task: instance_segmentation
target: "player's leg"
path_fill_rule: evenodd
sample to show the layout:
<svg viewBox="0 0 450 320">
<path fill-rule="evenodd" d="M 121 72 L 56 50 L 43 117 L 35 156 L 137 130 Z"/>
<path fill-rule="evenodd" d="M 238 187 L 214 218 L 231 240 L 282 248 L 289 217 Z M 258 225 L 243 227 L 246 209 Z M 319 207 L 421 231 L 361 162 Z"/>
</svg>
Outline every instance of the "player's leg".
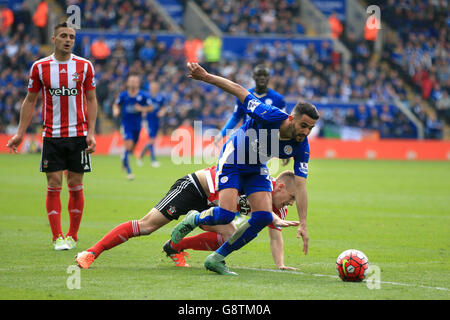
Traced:
<svg viewBox="0 0 450 320">
<path fill-rule="evenodd" d="M 206 231 L 197 235 L 183 238 L 179 243 L 170 245 L 174 250 L 181 251 L 189 249 L 195 250 L 208 251 L 215 251 L 234 233 L 236 229 L 233 223 L 225 225 L 209 226 L 202 226 L 202 229 Z"/>
<path fill-rule="evenodd" d="M 68 249 L 75 248 L 78 240 L 78 234 L 84 209 L 84 197 L 83 178 L 85 172 L 91 172 L 91 156 L 85 152 L 87 145 L 85 137 L 76 137 L 74 138 L 68 138 L 66 142 L 67 147 L 70 151 L 67 155 L 67 182 L 69 194 L 68 207 L 70 222 L 69 229 L 65 239 Z"/>
<path fill-rule="evenodd" d="M 154 144 L 157 133 L 159 129 L 159 124 L 157 123 L 149 123 L 149 137 L 150 139 L 147 145 L 147 147 L 150 153 L 150 157 L 152 164 L 153 167 L 159 167 L 159 163 L 156 159 L 156 156 L 154 150 Z"/>
<path fill-rule="evenodd" d="M 268 176 L 268 171 L 262 170 L 261 173 L 250 175 L 243 178 L 243 186 L 245 194 L 247 194 L 250 205 L 252 209 L 252 216 L 247 222 L 243 223 L 229 239 L 214 253 L 207 257 L 205 264 L 206 268 L 217 273 L 227 275 L 236 274 L 229 271 L 224 265 L 224 259 L 234 251 L 238 250 L 255 238 L 260 231 L 272 221 L 272 197 L 271 193 L 272 189 L 272 184 Z"/>
<path fill-rule="evenodd" d="M 129 156 L 131 156 L 133 152 L 134 148 L 134 141 L 131 139 L 128 139 L 124 140 L 124 149 L 125 147 L 124 153 L 122 157 L 122 164 L 125 170 L 126 170 L 128 180 L 132 180 L 134 178 L 129 162 Z"/>
<path fill-rule="evenodd" d="M 61 226 L 61 202 L 60 195 L 62 187 L 62 171 L 56 171 L 52 172 L 46 172 L 47 184 L 46 207 L 48 218 L 52 233 L 52 238 L 54 245 L 54 250 L 66 250 L 67 248 L 64 239 L 64 237 Z"/>
<path fill-rule="evenodd" d="M 233 188 L 228 188 L 220 191 L 219 194 L 219 206 L 210 208 L 200 212 L 194 210 L 190 211 L 182 221 L 172 230 L 171 237 L 172 242 L 176 244 L 181 241 L 184 237 L 199 225 L 222 225 L 229 224 L 234 219 L 237 206 L 237 200 L 238 190 Z"/>
<path fill-rule="evenodd" d="M 93 246 L 78 254 L 76 260 L 79 266 L 88 269 L 92 262 L 96 259 L 106 250 L 109 250 L 127 241 L 131 238 L 146 235 L 150 235 L 153 231 L 157 230 L 171 221 L 163 215 L 157 209 L 153 208 L 148 214 L 141 219 L 128 221 L 117 226 L 110 231 L 99 241 Z"/>
<path fill-rule="evenodd" d="M 70 249 L 75 248 L 78 240 L 78 234 L 84 209 L 84 200 L 83 179 L 84 173 L 68 171 L 67 176 L 67 180 L 69 195 L 68 206 L 69 218 L 70 220 L 69 229 L 66 235 L 66 242 L 69 248 Z"/>
<path fill-rule="evenodd" d="M 66 250 L 67 248 L 64 240 L 64 236 L 61 229 L 61 203 L 60 196 L 62 185 L 62 172 L 66 167 L 65 154 L 61 139 L 43 138 L 43 147 L 41 153 L 40 171 L 46 174 L 47 183 L 46 204 L 46 210 L 53 237 L 53 241 L 55 250 Z"/>
<path fill-rule="evenodd" d="M 175 182 L 165 196 L 145 217 L 140 220 L 134 220 L 126 222 L 116 227 L 105 235 L 103 238 L 92 247 L 81 253 L 77 257 L 77 263 L 84 268 L 88 268 L 90 265 L 103 251 L 108 250 L 124 242 L 133 237 L 144 235 L 148 235 L 174 219 L 178 219 L 180 215 L 187 212 L 186 208 L 192 208 L 197 206 L 202 209 L 205 204 L 207 199 L 203 199 L 201 195 L 197 192 L 197 187 L 193 185 L 193 181 L 188 176 L 184 176 Z"/>
<path fill-rule="evenodd" d="M 263 228 L 272 222 L 271 205 L 272 201 L 270 192 L 257 192 L 249 195 L 249 201 L 252 208 L 252 217 L 241 225 L 236 231 L 216 252 L 219 256 L 224 258 L 234 251 L 238 250 L 243 246 L 253 240 Z"/>
<path fill-rule="evenodd" d="M 241 181 L 240 180 L 239 170 L 236 166 L 230 165 L 219 165 L 216 174 L 216 189 L 219 190 L 219 206 L 215 207 L 209 208 L 201 212 L 195 211 L 190 211 L 182 221 L 172 230 L 171 239 L 173 243 L 179 243 L 187 234 L 200 225 L 224 225 L 230 223 L 235 217 L 237 209 L 237 199 Z"/>
</svg>

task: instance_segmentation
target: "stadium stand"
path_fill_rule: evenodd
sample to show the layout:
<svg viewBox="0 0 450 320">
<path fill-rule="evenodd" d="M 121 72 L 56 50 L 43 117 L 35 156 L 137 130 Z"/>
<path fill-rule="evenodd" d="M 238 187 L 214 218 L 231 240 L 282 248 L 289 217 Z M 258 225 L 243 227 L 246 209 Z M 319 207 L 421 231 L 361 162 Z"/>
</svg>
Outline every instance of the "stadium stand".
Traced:
<svg viewBox="0 0 450 320">
<path fill-rule="evenodd" d="M 254 40 L 237 59 L 224 54 L 219 62 L 207 64 L 209 69 L 232 79 L 248 87 L 253 86 L 251 75 L 252 66 L 260 62 L 268 63 L 272 70 L 271 87 L 285 95 L 287 100 L 294 101 L 299 97 L 313 101 L 320 107 L 323 116 L 321 135 L 334 136 L 337 127 L 345 127 L 365 129 L 375 131 L 383 138 L 411 138 L 417 136 L 416 127 L 392 103 L 392 98 L 396 96 L 407 105 L 425 126 L 425 138 L 442 138 L 442 122 L 449 119 L 448 76 L 448 41 L 438 32 L 435 37 L 428 40 L 429 46 L 438 44 L 426 72 L 436 81 L 428 97 L 411 93 L 410 86 L 414 85 L 413 79 L 419 79 L 421 63 L 414 67 L 410 60 L 415 55 L 406 49 L 418 44 L 420 36 L 398 29 L 402 40 L 394 46 L 388 41 L 387 64 L 373 58 L 366 42 L 347 39 L 346 44 L 353 54 L 349 64 L 345 64 L 330 42 L 322 41 L 319 46 L 311 44 L 301 50 L 289 41 L 261 44 Z M 187 37 L 181 36 L 170 42 L 158 40 L 160 32 L 171 32 L 171 26 L 157 12 L 154 1 L 97 1 L 57 0 L 60 10 L 71 4 L 78 4 L 86 14 L 83 18 L 82 27 L 104 33 L 110 53 L 105 59 L 96 59 L 91 47 L 98 37 L 82 36 L 73 52 L 94 60 L 98 83 L 98 96 L 103 116 L 100 121 L 107 122 L 112 116 L 111 107 L 116 95 L 123 89 L 124 80 L 131 71 L 142 74 L 144 88 L 148 88 L 149 82 L 158 81 L 167 102 L 167 108 L 161 124 L 161 132 L 166 135 L 181 125 L 202 119 L 205 128 L 219 128 L 230 115 L 234 106 L 234 99 L 215 89 L 188 80 L 185 76 L 185 46 Z M 30 62 L 47 54 L 30 34 L 37 33 L 36 27 L 29 23 L 31 13 L 25 2 L 23 7 L 13 9 L 14 22 L 2 30 L 0 42 L 0 61 L 1 65 L 0 82 L 0 132 L 14 132 Z M 261 1 L 259 6 L 254 5 L 255 1 L 223 1 L 221 5 L 212 5 L 212 1 L 197 1 L 202 9 L 225 34 L 251 36 L 268 33 L 272 36 L 282 33 L 294 36 L 304 34 L 304 28 L 295 13 L 299 10 L 297 1 Z M 108 37 L 107 32 L 120 33 L 137 33 L 137 36 L 113 42 Z M 436 116 L 426 111 L 426 104 L 432 102 L 440 110 Z M 417 69 L 412 76 L 403 66 Z M 404 46 L 401 54 L 396 54 L 398 45 Z M 391 15 L 394 20 L 401 21 L 394 11 Z M 392 68 L 389 61 L 396 63 L 400 68 Z M 392 1 L 379 1 L 381 5 L 388 5 Z M 99 130 L 107 130 L 107 126 L 100 124 Z M 39 109 L 34 123 L 39 123 Z M 428 56 L 424 50 L 422 60 Z M 405 73 L 411 80 L 405 79 Z"/>
</svg>

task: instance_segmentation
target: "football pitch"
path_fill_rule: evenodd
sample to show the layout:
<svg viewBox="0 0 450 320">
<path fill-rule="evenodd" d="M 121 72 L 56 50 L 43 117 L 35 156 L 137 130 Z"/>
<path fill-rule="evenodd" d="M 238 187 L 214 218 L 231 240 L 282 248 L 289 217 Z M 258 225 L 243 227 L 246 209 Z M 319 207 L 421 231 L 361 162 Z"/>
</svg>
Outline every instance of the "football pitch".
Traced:
<svg viewBox="0 0 450 320">
<path fill-rule="evenodd" d="M 45 210 L 46 183 L 44 174 L 38 172 L 40 155 L 18 155 L 0 154 L 0 160 L 0 270 L 0 299 L 140 299 L 179 300 L 204 299 L 224 300 L 389 299 L 450 299 L 450 162 L 325 160 L 311 159 L 309 169 L 308 188 L 309 207 L 308 212 L 309 252 L 306 256 L 301 252 L 302 241 L 296 238 L 296 228 L 283 229 L 286 265 L 299 268 L 298 272 L 277 270 L 271 255 L 267 230 L 263 230 L 252 242 L 229 256 L 226 261 L 231 270 L 240 273 L 238 277 L 221 276 L 205 270 L 203 263 L 209 252 L 189 250 L 191 268 L 177 268 L 162 251 L 162 246 L 169 237 L 174 221 L 151 235 L 132 239 L 126 243 L 103 253 L 89 270 L 76 270 L 74 258 L 75 254 L 91 246 L 118 224 L 143 217 L 165 194 L 175 179 L 207 165 L 174 165 L 168 157 L 160 158 L 161 168 L 151 168 L 148 158 L 144 167 L 137 167 L 133 158 L 131 162 L 136 177 L 135 181 L 127 181 L 118 156 L 93 156 L 93 172 L 84 176 L 85 207 L 76 250 L 57 252 L 53 250 L 50 228 Z M 357 249 L 363 251 L 378 271 L 371 274 L 371 279 L 380 282 L 344 283 L 337 277 L 335 262 L 338 255 L 346 249 Z M 67 232 L 69 220 L 67 209 L 68 191 L 65 185 L 61 194 L 63 231 Z M 298 220 L 295 207 L 290 207 L 287 219 Z"/>
</svg>

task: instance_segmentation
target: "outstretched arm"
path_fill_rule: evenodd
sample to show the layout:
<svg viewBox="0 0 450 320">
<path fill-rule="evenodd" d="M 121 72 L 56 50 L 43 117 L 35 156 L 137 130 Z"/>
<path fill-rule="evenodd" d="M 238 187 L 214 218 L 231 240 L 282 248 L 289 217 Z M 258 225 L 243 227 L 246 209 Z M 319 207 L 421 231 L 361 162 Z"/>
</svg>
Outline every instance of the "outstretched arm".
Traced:
<svg viewBox="0 0 450 320">
<path fill-rule="evenodd" d="M 277 267 L 281 270 L 294 270 L 294 271 L 298 270 L 297 268 L 285 266 L 284 263 L 284 243 L 282 235 L 282 232 L 276 229 L 268 228 L 269 231 L 270 245 L 272 256 Z"/>
<path fill-rule="evenodd" d="M 209 73 L 197 63 L 187 63 L 187 68 L 189 69 L 189 73 L 188 77 L 193 79 L 202 81 L 208 83 L 217 87 L 233 95 L 239 99 L 243 103 L 248 95 L 249 91 L 243 87 L 236 83 L 232 81 L 222 77 L 215 75 Z"/>
<path fill-rule="evenodd" d="M 303 243 L 303 250 L 304 254 L 308 254 L 308 247 L 309 239 L 307 231 L 306 219 L 307 215 L 307 198 L 306 183 L 306 179 L 302 177 L 296 176 L 295 178 L 296 186 L 296 190 L 295 195 L 297 210 L 300 222 L 300 226 L 299 226 L 297 234 L 297 238 L 302 237 Z"/>
</svg>

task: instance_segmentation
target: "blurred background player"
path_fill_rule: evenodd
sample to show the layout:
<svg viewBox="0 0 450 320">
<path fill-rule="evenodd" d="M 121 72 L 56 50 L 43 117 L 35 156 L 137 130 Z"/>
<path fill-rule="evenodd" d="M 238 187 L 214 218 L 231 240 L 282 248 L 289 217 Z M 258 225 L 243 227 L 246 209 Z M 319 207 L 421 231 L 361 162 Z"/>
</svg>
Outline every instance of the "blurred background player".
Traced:
<svg viewBox="0 0 450 320">
<path fill-rule="evenodd" d="M 253 68 L 253 78 L 256 85 L 248 91 L 264 103 L 268 105 L 272 105 L 286 112 L 286 103 L 282 95 L 274 90 L 268 87 L 270 76 L 270 69 L 263 64 L 259 64 Z M 233 130 L 242 119 L 244 123 L 249 118 L 242 110 L 242 103 L 236 98 L 236 105 L 232 116 L 225 125 L 215 140 L 217 145 L 223 138 L 227 136 L 227 130 Z"/>
<path fill-rule="evenodd" d="M 46 207 L 50 226 L 53 234 L 54 250 L 65 250 L 74 248 L 78 240 L 78 232 L 84 207 L 83 180 L 84 172 L 91 172 L 90 154 L 96 150 L 95 131 L 95 125 L 97 114 L 97 106 L 95 76 L 94 67 L 90 61 L 72 54 L 76 34 L 75 30 L 64 22 L 55 26 L 52 38 L 54 49 L 53 54 L 34 63 L 30 70 L 27 95 L 21 107 L 19 127 L 16 134 L 9 140 L 7 147 L 15 152 L 22 141 L 27 128 L 33 115 L 35 104 L 40 91 L 43 95 L 43 144 L 40 171 L 46 173 L 47 185 Z M 61 228 L 61 205 L 60 194 L 62 187 L 62 176 L 64 170 L 68 170 L 67 179 L 69 194 L 68 206 L 70 221 L 69 231 L 64 238 Z"/>
<path fill-rule="evenodd" d="M 140 220 L 134 220 L 126 222 L 116 227 L 109 232 L 98 242 L 93 246 L 85 251 L 78 253 L 76 257 L 76 261 L 80 267 L 87 269 L 101 253 L 125 242 L 130 238 L 139 236 L 148 235 L 157 230 L 171 221 L 177 219 L 191 210 L 197 210 L 201 211 L 217 204 L 218 195 L 215 189 L 215 185 L 214 181 L 216 166 L 205 169 L 196 171 L 181 178 L 176 181 L 168 192 L 150 212 Z M 274 190 L 275 193 L 273 206 L 280 209 L 293 203 L 293 183 L 288 184 L 291 176 L 286 173 L 280 177 Z M 209 242 L 212 247 L 217 246 L 217 237 L 216 232 L 220 234 L 224 239 L 228 239 L 236 229 L 232 224 L 221 226 L 213 226 L 207 227 L 208 231 L 214 231 L 203 236 L 203 240 Z M 279 227 L 297 226 L 299 222 L 283 220 L 274 214 L 274 219 L 273 224 Z M 175 252 L 168 252 L 166 247 L 166 252 L 175 261 L 180 258 L 179 265 L 185 265 L 184 256 Z M 238 197 L 234 200 L 236 209 L 238 205 Z"/>
<path fill-rule="evenodd" d="M 113 115 L 116 119 L 121 114 L 121 124 L 125 150 L 122 159 L 122 164 L 127 173 L 127 179 L 132 180 L 134 179 L 134 175 L 129 164 L 128 156 L 133 154 L 134 149 L 138 141 L 141 129 L 142 113 L 148 108 L 152 106 L 151 96 L 146 92 L 140 89 L 141 82 L 138 75 L 130 74 L 126 84 L 127 89 L 119 94 L 113 106 Z"/>
<path fill-rule="evenodd" d="M 147 126 L 148 130 L 149 140 L 148 144 L 142 150 L 138 159 L 138 165 L 142 165 L 142 159 L 145 155 L 149 150 L 152 166 L 156 168 L 160 166 L 159 162 L 156 159 L 154 148 L 154 143 L 159 129 L 160 123 L 160 118 L 163 111 L 165 100 L 164 96 L 160 92 L 160 86 L 158 82 L 152 82 L 150 85 L 150 93 L 152 102 L 152 106 L 150 106 L 146 109 L 144 113 L 147 121 Z"/>
</svg>

